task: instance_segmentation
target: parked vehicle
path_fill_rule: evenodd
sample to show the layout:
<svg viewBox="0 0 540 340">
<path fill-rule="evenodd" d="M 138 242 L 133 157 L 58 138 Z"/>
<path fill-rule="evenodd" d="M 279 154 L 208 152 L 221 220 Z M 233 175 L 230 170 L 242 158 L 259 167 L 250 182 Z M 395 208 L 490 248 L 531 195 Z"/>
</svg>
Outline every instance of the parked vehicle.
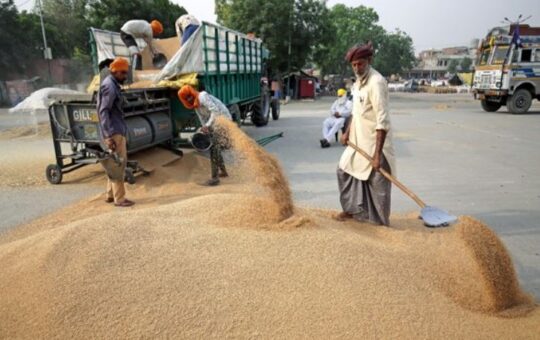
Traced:
<svg viewBox="0 0 540 340">
<path fill-rule="evenodd" d="M 473 78 L 473 91 L 475 99 L 480 100 L 482 108 L 488 112 L 495 112 L 503 106 L 507 107 L 509 112 L 516 114 L 526 113 L 530 109 L 533 99 L 540 99 L 540 27 L 531 27 L 527 25 L 511 25 L 507 27 L 499 27 L 492 29 L 481 43 L 477 62 Z"/>
</svg>

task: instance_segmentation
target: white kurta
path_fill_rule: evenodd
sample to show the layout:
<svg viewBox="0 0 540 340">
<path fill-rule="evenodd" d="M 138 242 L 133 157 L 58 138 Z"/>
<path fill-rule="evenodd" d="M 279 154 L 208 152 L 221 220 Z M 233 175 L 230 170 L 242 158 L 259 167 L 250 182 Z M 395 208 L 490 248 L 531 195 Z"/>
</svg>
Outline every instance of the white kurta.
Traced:
<svg viewBox="0 0 540 340">
<path fill-rule="evenodd" d="M 228 119 L 232 119 L 229 111 L 225 105 L 218 99 L 205 91 L 201 91 L 199 94 L 199 100 L 200 106 L 195 109 L 196 112 L 202 125 L 212 127 L 216 117 L 219 116 L 224 116 L 228 118 Z"/>
<path fill-rule="evenodd" d="M 352 118 L 349 137 L 350 141 L 371 155 L 374 154 L 376 146 L 376 130 L 385 130 L 387 133 L 383 149 L 383 153 L 390 166 L 392 174 L 396 174 L 395 156 L 393 147 L 392 132 L 389 114 L 389 103 L 387 82 L 382 75 L 372 68 L 365 77 L 356 81 L 352 88 L 353 100 Z M 356 152 L 352 147 L 348 146 L 342 155 L 339 164 L 339 168 L 355 178 L 364 181 L 368 179 L 372 171 L 372 166 L 370 162 L 361 155 Z"/>
<path fill-rule="evenodd" d="M 333 104 L 330 111 L 330 116 L 323 123 L 322 133 L 324 138 L 330 143 L 333 138 L 338 131 L 344 126 L 347 117 L 351 116 L 352 108 L 352 102 L 345 96 L 337 99 Z M 337 118 L 333 115 L 337 112 L 341 117 Z"/>
</svg>

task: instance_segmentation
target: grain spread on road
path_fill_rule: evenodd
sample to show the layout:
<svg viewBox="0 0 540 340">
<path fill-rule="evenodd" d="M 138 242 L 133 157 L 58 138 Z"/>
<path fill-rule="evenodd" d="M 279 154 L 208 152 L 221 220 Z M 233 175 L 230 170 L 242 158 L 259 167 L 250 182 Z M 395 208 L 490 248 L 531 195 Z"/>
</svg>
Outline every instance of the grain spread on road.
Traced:
<svg viewBox="0 0 540 340">
<path fill-rule="evenodd" d="M 0 338 L 124 338 L 147 337 L 218 338 L 434 338 L 533 338 L 540 333 L 540 312 L 531 298 L 520 289 L 512 262 L 501 241 L 487 226 L 470 217 L 463 217 L 452 227 L 434 230 L 423 227 L 416 214 L 392 217 L 390 228 L 352 222 L 338 223 L 331 218 L 333 211 L 293 207 L 287 182 L 276 159 L 243 137 L 243 133 L 226 123 L 233 144 L 228 157 L 231 176 L 215 189 L 199 186 L 209 175 L 208 159 L 188 152 L 183 159 L 156 168 L 152 176 L 140 179 L 138 184 L 128 189 L 128 197 L 137 201 L 133 209 L 116 209 L 104 203 L 102 195 L 85 200 L 16 229 L 0 238 Z M 151 164 L 166 156 L 156 151 L 144 161 Z"/>
</svg>

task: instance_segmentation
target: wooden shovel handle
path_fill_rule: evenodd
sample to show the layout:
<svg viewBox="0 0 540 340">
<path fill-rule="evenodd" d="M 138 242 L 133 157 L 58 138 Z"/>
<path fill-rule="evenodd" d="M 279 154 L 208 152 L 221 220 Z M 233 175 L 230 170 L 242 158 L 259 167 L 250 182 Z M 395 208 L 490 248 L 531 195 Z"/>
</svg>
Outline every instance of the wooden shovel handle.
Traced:
<svg viewBox="0 0 540 340">
<path fill-rule="evenodd" d="M 393 176 L 381 167 L 379 171 L 381 174 L 399 188 L 412 199 L 423 209 L 426 205 L 418 196 Z M 353 149 L 364 157 L 371 162 L 373 161 L 372 157 L 353 143 L 351 141 L 347 141 L 348 145 L 353 148 Z"/>
</svg>

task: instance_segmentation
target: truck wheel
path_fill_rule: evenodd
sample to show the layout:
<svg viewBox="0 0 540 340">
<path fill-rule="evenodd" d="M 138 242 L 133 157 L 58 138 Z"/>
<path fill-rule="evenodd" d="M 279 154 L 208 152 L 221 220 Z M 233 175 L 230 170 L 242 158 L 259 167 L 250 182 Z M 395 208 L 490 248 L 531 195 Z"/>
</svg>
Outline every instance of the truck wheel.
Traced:
<svg viewBox="0 0 540 340">
<path fill-rule="evenodd" d="M 481 105 L 484 111 L 489 112 L 495 112 L 498 110 L 499 110 L 502 105 L 502 104 L 497 102 L 491 101 L 485 99 L 481 101 Z"/>
<path fill-rule="evenodd" d="M 279 99 L 275 98 L 271 100 L 273 101 L 272 102 L 271 106 L 272 116 L 273 120 L 278 120 L 280 116 L 280 103 Z"/>
<path fill-rule="evenodd" d="M 51 164 L 47 166 L 46 171 L 46 177 L 48 181 L 52 184 L 56 185 L 61 183 L 63 175 L 62 172 L 61 167 L 56 164 Z"/>
<path fill-rule="evenodd" d="M 270 99 L 267 91 L 262 91 L 261 99 L 253 104 L 251 119 L 252 123 L 256 126 L 259 127 L 267 125 L 268 123 L 270 112 Z"/>
<path fill-rule="evenodd" d="M 521 114 L 525 113 L 530 109 L 532 102 L 532 95 L 528 90 L 524 89 L 520 89 L 515 91 L 513 95 L 507 99 L 507 107 L 510 113 L 515 114 Z"/>
</svg>

